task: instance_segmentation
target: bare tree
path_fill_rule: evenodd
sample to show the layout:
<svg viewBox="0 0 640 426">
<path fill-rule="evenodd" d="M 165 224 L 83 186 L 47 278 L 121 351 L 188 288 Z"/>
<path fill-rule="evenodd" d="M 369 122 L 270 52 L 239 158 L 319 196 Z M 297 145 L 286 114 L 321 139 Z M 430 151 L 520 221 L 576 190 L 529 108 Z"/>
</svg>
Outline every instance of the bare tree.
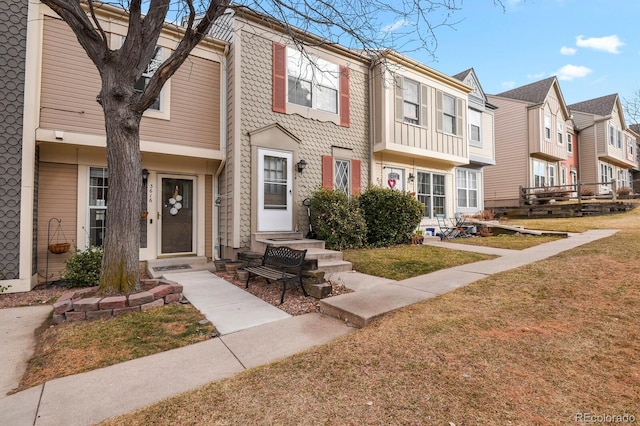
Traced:
<svg viewBox="0 0 640 426">
<path fill-rule="evenodd" d="M 632 94 L 630 98 L 623 98 L 622 101 L 626 118 L 628 124 L 635 124 L 640 123 L 640 88 Z"/>
<path fill-rule="evenodd" d="M 97 99 L 104 111 L 110 191 L 100 288 L 101 293 L 124 293 L 136 288 L 139 281 L 139 240 L 140 236 L 139 205 L 142 187 L 138 183 L 141 174 L 140 125 L 143 112 L 153 104 L 163 86 L 185 61 L 194 47 L 208 34 L 214 22 L 230 5 L 230 0 L 122 0 L 99 2 L 92 0 L 41 0 L 67 23 L 99 72 L 103 84 Z M 324 34 L 323 43 L 338 43 L 351 47 L 368 50 L 393 47 L 397 50 L 422 48 L 433 54 L 437 47 L 435 31 L 437 27 L 456 25 L 454 14 L 462 5 L 463 0 L 337 0 L 279 0 L 261 1 L 253 0 L 243 4 L 270 17 L 314 34 Z M 135 86 L 154 56 L 156 43 L 166 21 L 183 22 L 182 38 L 170 56 L 161 63 L 142 92 L 136 91 Z M 97 16 L 97 9 L 108 3 L 123 9 L 129 22 L 126 36 L 121 46 L 109 46 L 108 37 Z M 494 4 L 502 6 L 501 0 L 493 0 Z"/>
</svg>

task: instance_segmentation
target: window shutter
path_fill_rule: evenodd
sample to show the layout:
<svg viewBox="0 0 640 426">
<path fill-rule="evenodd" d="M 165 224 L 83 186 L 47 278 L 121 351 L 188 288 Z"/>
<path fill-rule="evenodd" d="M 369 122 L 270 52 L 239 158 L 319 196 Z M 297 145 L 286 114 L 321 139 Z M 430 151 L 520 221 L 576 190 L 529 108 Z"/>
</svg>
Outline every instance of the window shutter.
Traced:
<svg viewBox="0 0 640 426">
<path fill-rule="evenodd" d="M 437 131 L 442 131 L 443 123 L 443 92 L 439 90 L 438 90 L 436 94 L 436 115 L 437 127 Z"/>
<path fill-rule="evenodd" d="M 403 76 L 395 76 L 395 117 L 396 121 L 404 121 L 404 112 L 403 91 Z"/>
<path fill-rule="evenodd" d="M 421 98 L 420 96 L 421 104 L 421 108 L 420 125 L 426 127 L 428 126 L 428 87 L 421 84 Z"/>
<path fill-rule="evenodd" d="M 463 125 L 464 121 L 465 105 L 464 100 L 460 98 L 457 98 L 456 115 L 456 134 L 461 137 L 464 133 L 464 129 Z"/>
<path fill-rule="evenodd" d="M 350 100 L 349 83 L 349 79 L 350 73 L 348 68 L 344 66 L 340 66 L 340 79 L 339 83 L 340 89 L 340 125 L 344 127 L 350 127 Z"/>
<path fill-rule="evenodd" d="M 273 42 L 272 67 L 272 111 L 286 114 L 286 48 L 284 45 Z"/>
<path fill-rule="evenodd" d="M 331 190 L 334 189 L 334 179 L 333 175 L 334 169 L 334 161 L 332 156 L 322 156 L 322 188 Z"/>
<path fill-rule="evenodd" d="M 351 195 L 356 195 L 360 193 L 361 189 L 361 160 L 355 159 L 351 159 Z"/>
</svg>

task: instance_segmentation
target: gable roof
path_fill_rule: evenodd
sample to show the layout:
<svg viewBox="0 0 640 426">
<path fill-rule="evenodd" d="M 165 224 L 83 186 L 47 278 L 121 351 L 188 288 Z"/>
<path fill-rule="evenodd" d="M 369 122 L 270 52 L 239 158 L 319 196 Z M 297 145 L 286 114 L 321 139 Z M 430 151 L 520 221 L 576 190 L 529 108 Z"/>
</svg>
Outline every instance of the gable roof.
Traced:
<svg viewBox="0 0 640 426">
<path fill-rule="evenodd" d="M 631 124 L 630 126 L 629 124 L 629 129 L 639 135 L 640 135 L 640 124 Z"/>
<path fill-rule="evenodd" d="M 616 104 L 618 97 L 617 93 L 576 103 L 568 106 L 570 110 L 588 113 L 601 116 L 605 116 L 611 114 Z"/>
<path fill-rule="evenodd" d="M 546 98 L 551 88 L 556 81 L 556 77 L 554 76 L 543 80 L 500 93 L 494 96 L 504 97 L 529 102 L 533 104 L 541 104 Z"/>
</svg>

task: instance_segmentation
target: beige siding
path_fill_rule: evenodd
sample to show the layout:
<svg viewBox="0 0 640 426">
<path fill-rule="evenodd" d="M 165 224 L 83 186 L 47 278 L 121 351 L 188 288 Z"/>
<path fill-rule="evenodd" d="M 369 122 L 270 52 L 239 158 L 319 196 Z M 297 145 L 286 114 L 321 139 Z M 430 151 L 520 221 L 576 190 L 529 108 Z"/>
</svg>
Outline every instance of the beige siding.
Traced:
<svg viewBox="0 0 640 426">
<path fill-rule="evenodd" d="M 57 280 L 60 276 L 60 272 L 64 270 L 64 260 L 71 255 L 76 244 L 73 240 L 76 236 L 77 220 L 77 187 L 78 169 L 76 165 L 41 162 L 39 171 L 40 175 L 38 193 L 38 214 L 37 237 L 38 241 L 37 252 L 37 268 L 40 281 L 44 281 L 47 267 L 47 254 L 49 259 L 48 271 L 49 275 L 48 281 Z M 47 253 L 49 241 L 53 243 L 60 242 L 71 242 L 71 250 L 65 254 L 57 254 Z M 57 221 L 51 220 L 51 235 L 48 235 L 48 228 L 49 220 L 54 217 L 61 220 L 61 232 L 53 236 L 57 228 Z"/>
<path fill-rule="evenodd" d="M 526 186 L 530 183 L 528 178 L 529 168 L 529 157 L 527 136 L 528 132 L 527 119 L 527 107 L 524 103 L 496 97 L 492 97 L 488 100 L 499 107 L 496 113 L 495 120 L 496 135 L 495 139 L 496 147 L 496 165 L 484 168 L 484 182 L 485 205 L 489 207 L 501 200 L 518 200 L 519 194 L 519 186 Z"/>
<path fill-rule="evenodd" d="M 101 85 L 98 72 L 64 22 L 45 16 L 43 50 L 43 62 L 40 128 L 69 131 L 95 135 L 104 135 L 104 121 L 102 109 L 96 101 Z M 180 145 L 218 149 L 220 130 L 220 89 L 220 67 L 218 63 L 200 58 L 190 57 L 170 81 L 171 87 L 171 98 L 170 102 L 171 120 L 143 117 L 141 128 L 141 138 Z"/>
<path fill-rule="evenodd" d="M 240 220 L 240 248 L 249 247 L 251 235 L 251 212 L 255 205 L 256 194 L 251 184 L 252 156 L 249 133 L 277 123 L 300 140 L 297 155 L 307 161 L 308 165 L 302 174 L 295 172 L 294 195 L 294 223 L 298 223 L 301 230 L 307 227 L 307 210 L 302 205 L 302 200 L 310 196 L 312 191 L 320 186 L 322 179 L 322 155 L 332 155 L 332 146 L 352 150 L 354 158 L 362 161 L 361 173 L 363 189 L 368 184 L 369 170 L 369 147 L 368 78 L 367 69 L 333 54 L 318 50 L 317 53 L 338 64 L 348 65 L 350 69 L 350 126 L 346 127 L 305 117 L 298 114 L 281 114 L 272 112 L 272 41 L 269 34 L 256 35 L 243 33 L 240 44 L 236 44 L 236 49 L 241 45 L 241 56 L 233 58 L 234 75 L 238 76 L 238 70 L 234 68 L 240 65 L 241 93 L 234 93 L 235 102 L 239 102 L 242 116 L 240 134 L 231 134 L 228 158 L 234 158 L 235 151 L 239 150 L 239 179 L 233 189 L 228 182 L 234 174 L 229 161 L 223 174 L 230 196 L 239 197 L 240 209 L 235 214 L 234 220 Z M 228 220 L 223 235 L 231 233 L 231 224 Z M 283 43 L 282 36 L 273 36 L 278 42 Z M 256 28 L 244 28 L 248 31 Z"/>
<path fill-rule="evenodd" d="M 481 140 L 482 146 L 469 145 L 469 156 L 483 159 L 490 163 L 491 163 L 495 160 L 494 155 L 494 115 L 485 111 L 482 113 L 481 132 Z"/>
<path fill-rule="evenodd" d="M 445 161 L 463 164 L 468 163 L 467 122 L 466 118 L 467 104 L 467 93 L 455 89 L 442 83 L 434 81 L 424 75 L 406 70 L 400 70 L 395 77 L 385 70 L 385 66 L 380 66 L 375 70 L 374 81 L 374 94 L 372 98 L 374 119 L 374 151 L 379 152 L 387 151 L 408 152 L 413 156 L 421 156 L 427 158 L 440 158 Z M 419 126 L 401 121 L 402 113 L 397 110 L 402 107 L 401 97 L 397 98 L 395 78 L 400 81 L 404 78 L 420 83 L 421 110 L 419 115 L 421 122 Z M 439 90 L 453 96 L 459 101 L 456 106 L 461 112 L 461 122 L 457 123 L 461 128 L 461 134 L 457 135 L 448 134 L 438 130 L 439 114 L 441 114 L 437 106 L 437 94 Z M 397 68 L 398 64 L 386 65 Z M 426 107 L 426 115 L 423 114 Z"/>
</svg>

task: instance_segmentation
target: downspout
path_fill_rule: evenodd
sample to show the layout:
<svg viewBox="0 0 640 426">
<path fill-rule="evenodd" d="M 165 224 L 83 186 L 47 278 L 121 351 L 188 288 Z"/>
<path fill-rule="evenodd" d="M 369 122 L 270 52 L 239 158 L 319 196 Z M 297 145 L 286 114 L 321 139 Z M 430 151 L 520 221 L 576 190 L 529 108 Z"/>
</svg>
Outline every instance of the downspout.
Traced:
<svg viewBox="0 0 640 426">
<path fill-rule="evenodd" d="M 221 253 L 220 211 L 221 200 L 220 189 L 220 176 L 226 164 L 228 131 L 227 114 L 227 99 L 228 95 L 227 86 L 227 57 L 230 51 L 229 45 L 226 45 L 223 54 L 221 70 L 221 118 L 221 135 L 220 148 L 222 159 L 215 173 L 216 187 L 216 193 L 214 199 L 214 207 L 217 207 L 214 231 L 214 257 L 218 259 L 222 258 Z"/>
<path fill-rule="evenodd" d="M 374 69 L 376 64 L 377 59 L 372 59 L 368 68 L 369 78 L 369 117 L 369 180 L 368 185 L 371 185 L 374 181 L 374 133 L 374 112 L 375 108 L 374 103 L 375 96 L 374 95 L 375 88 L 374 81 Z"/>
</svg>

